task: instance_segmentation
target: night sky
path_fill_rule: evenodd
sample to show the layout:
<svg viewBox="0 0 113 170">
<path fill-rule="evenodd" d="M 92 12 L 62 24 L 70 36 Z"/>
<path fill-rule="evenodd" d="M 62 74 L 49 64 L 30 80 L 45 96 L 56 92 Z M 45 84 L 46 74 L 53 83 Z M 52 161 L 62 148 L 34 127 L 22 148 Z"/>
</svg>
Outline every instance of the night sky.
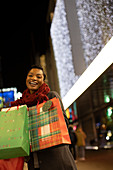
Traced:
<svg viewBox="0 0 113 170">
<path fill-rule="evenodd" d="M 17 90 L 23 92 L 23 91 L 26 87 L 25 83 L 26 75 L 28 67 L 32 64 L 34 64 L 34 57 L 37 53 L 40 55 L 44 54 L 46 50 L 46 17 L 48 6 L 48 1 L 50 0 L 46 0 L 46 3 L 43 5 L 42 1 L 38 4 L 33 6 L 32 5 L 24 6 L 23 5 L 12 7 L 8 7 L 4 6 L 0 12 L 1 23 L 0 26 L 1 26 L 0 30 L 0 49 L 1 63 L 1 67 L 2 73 L 3 87 L 0 87 L 1 88 L 13 87 L 17 87 Z"/>
</svg>

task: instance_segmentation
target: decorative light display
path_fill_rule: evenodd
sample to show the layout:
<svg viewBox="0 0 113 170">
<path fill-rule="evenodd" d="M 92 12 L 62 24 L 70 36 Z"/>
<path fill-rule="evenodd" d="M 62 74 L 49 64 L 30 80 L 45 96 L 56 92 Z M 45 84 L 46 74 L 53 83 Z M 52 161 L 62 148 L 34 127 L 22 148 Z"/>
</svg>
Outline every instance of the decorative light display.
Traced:
<svg viewBox="0 0 113 170">
<path fill-rule="evenodd" d="M 113 0 L 74 0 L 76 1 L 76 5 L 79 23 L 80 25 L 81 39 L 83 44 L 84 56 L 87 68 L 89 65 L 98 54 L 108 41 L 109 41 L 113 34 Z"/>
<path fill-rule="evenodd" d="M 64 108 L 66 109 L 87 89 L 93 83 L 103 74 L 106 69 L 110 67 L 113 62 L 113 53 L 112 55 L 113 47 L 113 36 L 109 41 L 97 56 L 89 66 L 84 72 L 73 86 L 63 98 L 62 100 L 63 102 Z M 108 95 L 106 91 L 105 91 L 104 95 Z"/>
<path fill-rule="evenodd" d="M 79 22 L 81 37 L 84 53 L 84 57 L 86 65 L 87 68 L 90 64 L 99 53 L 102 49 L 107 43 L 109 41 L 113 34 L 113 1 L 111 0 L 75 0 L 75 8 L 77 9 L 77 13 Z M 61 93 L 61 97 L 64 97 L 79 77 L 78 75 L 75 75 L 74 71 L 71 46 L 67 20 L 66 17 L 66 13 L 65 9 L 64 0 L 57 0 L 53 19 L 51 26 L 51 31 L 50 29 L 52 39 L 53 47 L 55 55 L 56 65 L 58 70 L 58 74 Z"/>
<path fill-rule="evenodd" d="M 64 2 L 63 0 L 57 0 L 54 15 L 53 20 L 51 25 L 50 34 L 51 32 L 52 41 L 55 57 L 57 69 L 58 70 L 58 74 L 60 89 L 61 97 L 64 97 L 69 90 L 74 84 L 78 78 L 78 77 L 74 72 L 74 68 L 72 58 L 72 47 L 70 42 L 70 38 L 68 26 L 66 16 L 66 14 Z"/>
</svg>

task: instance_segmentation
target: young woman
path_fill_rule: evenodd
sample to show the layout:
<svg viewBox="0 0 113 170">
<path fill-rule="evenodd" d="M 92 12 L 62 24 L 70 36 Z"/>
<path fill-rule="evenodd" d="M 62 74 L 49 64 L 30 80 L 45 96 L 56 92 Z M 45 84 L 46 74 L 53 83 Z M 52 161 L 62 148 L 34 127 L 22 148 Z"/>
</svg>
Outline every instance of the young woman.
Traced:
<svg viewBox="0 0 113 170">
<path fill-rule="evenodd" d="M 45 82 L 46 75 L 45 77 L 45 75 L 42 67 L 33 65 L 28 72 L 26 80 L 26 84 L 27 88 L 24 92 L 23 91 L 22 98 L 17 100 L 13 102 L 11 102 L 11 106 L 21 105 L 25 104 L 29 107 L 39 104 L 46 100 L 46 101 L 55 97 L 59 98 L 62 108 L 66 122 L 67 123 L 68 123 L 67 119 L 63 106 L 61 99 L 57 92 L 52 91 L 51 92 L 49 87 Z M 69 145 L 63 145 L 65 144 L 54 147 L 53 147 L 46 149 L 41 150 L 30 154 L 30 158 L 28 162 L 28 170 L 34 170 L 38 168 L 41 170 L 77 170 L 73 157 L 69 149 Z"/>
</svg>

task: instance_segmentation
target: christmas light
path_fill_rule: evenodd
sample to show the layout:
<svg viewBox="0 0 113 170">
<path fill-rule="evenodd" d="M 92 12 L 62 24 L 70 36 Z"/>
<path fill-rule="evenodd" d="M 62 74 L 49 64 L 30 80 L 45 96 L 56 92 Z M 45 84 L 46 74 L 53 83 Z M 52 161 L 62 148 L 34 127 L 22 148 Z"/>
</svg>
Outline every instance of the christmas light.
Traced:
<svg viewBox="0 0 113 170">
<path fill-rule="evenodd" d="M 113 1 L 111 0 L 88 0 L 75 0 L 75 4 L 77 9 L 77 13 L 79 22 L 81 35 L 81 39 L 83 44 L 84 56 L 87 68 L 89 65 L 99 53 L 101 50 L 105 45 L 109 41 L 113 34 Z"/>
<path fill-rule="evenodd" d="M 51 32 L 52 41 L 55 57 L 58 74 L 59 82 L 60 87 L 61 97 L 65 96 L 66 94 L 69 90 L 74 84 L 78 78 L 78 77 L 74 72 L 74 68 L 72 58 L 72 47 L 70 41 L 70 37 L 69 32 L 68 25 L 66 17 L 66 14 L 64 2 L 63 0 L 57 0 L 57 1 L 54 14 L 53 20 L 51 26 L 50 32 Z"/>
<path fill-rule="evenodd" d="M 81 94 L 95 81 L 96 81 L 99 76 L 102 75 L 103 72 L 113 64 L 113 36 L 110 40 L 101 51 L 96 57 L 93 61 L 80 77 L 76 82 L 74 85 L 63 98 L 62 100 L 63 102 L 64 108 L 67 109 Z"/>
</svg>

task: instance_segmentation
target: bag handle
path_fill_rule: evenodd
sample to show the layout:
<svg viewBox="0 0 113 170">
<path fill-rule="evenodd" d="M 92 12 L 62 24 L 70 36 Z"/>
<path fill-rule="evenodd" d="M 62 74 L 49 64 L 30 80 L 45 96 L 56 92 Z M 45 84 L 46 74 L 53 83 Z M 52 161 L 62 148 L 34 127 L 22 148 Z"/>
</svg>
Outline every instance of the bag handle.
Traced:
<svg viewBox="0 0 113 170">
<path fill-rule="evenodd" d="M 7 114 L 8 110 L 9 112 L 11 108 L 14 108 L 12 107 L 8 108 L 6 112 Z M 17 105 L 17 110 L 19 110 L 19 106 L 21 105 Z"/>
<path fill-rule="evenodd" d="M 37 109 L 38 107 L 38 105 L 44 103 L 48 102 L 45 100 L 41 103 L 40 104 L 38 100 L 36 107 Z"/>
</svg>

